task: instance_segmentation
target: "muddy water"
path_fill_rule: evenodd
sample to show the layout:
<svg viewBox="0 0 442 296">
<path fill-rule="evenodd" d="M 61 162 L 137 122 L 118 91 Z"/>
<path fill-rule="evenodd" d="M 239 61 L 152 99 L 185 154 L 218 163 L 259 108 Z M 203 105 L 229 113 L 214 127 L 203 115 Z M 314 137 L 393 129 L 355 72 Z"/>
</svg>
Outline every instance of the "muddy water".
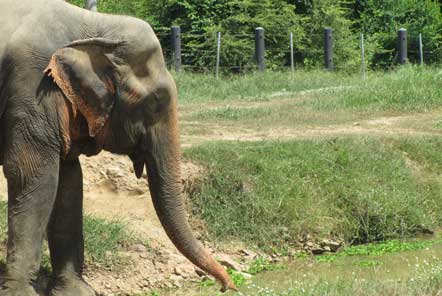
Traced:
<svg viewBox="0 0 442 296">
<path fill-rule="evenodd" d="M 425 249 L 414 251 L 406 251 L 394 253 L 388 253 L 376 256 L 372 255 L 366 256 L 352 256 L 339 258 L 333 262 L 329 263 L 323 263 L 313 259 L 298 259 L 286 264 L 285 268 L 280 270 L 265 272 L 255 276 L 240 287 L 241 295 L 278 295 L 283 293 L 287 293 L 291 289 L 310 283 L 315 283 L 319 281 L 325 281 L 329 283 L 334 283 L 341 280 L 352 282 L 356 281 L 367 282 L 375 281 L 383 283 L 392 282 L 401 283 L 399 282 L 413 281 L 413 279 L 419 272 L 426 268 L 430 268 L 430 263 L 440 261 L 442 257 L 442 243 L 437 243 Z M 210 287 L 194 287 L 185 289 L 181 288 L 176 291 L 162 292 L 161 296 L 195 295 L 208 296 L 221 295 L 217 290 L 218 286 Z M 227 293 L 226 295 L 235 295 L 235 293 Z"/>
</svg>

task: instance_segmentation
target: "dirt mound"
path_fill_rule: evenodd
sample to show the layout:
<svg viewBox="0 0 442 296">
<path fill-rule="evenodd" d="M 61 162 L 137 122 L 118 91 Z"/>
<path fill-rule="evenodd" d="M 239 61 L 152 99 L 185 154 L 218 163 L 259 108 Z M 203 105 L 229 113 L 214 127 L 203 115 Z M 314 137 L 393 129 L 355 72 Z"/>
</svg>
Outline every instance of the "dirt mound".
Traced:
<svg viewBox="0 0 442 296">
<path fill-rule="evenodd" d="M 137 179 L 134 174 L 131 161 L 125 156 L 114 155 L 105 152 L 94 158 L 81 157 L 85 183 L 85 210 L 87 214 L 103 218 L 123 221 L 141 239 L 149 242 L 150 250 L 141 245 L 133 246 L 121 255 L 129 259 L 131 263 L 126 269 L 118 270 L 101 270 L 97 271 L 87 270 L 86 277 L 96 290 L 105 295 L 117 294 L 130 295 L 160 287 L 180 286 L 184 280 L 199 281 L 199 276 L 196 272 L 195 267 L 180 254 L 171 243 L 164 231 L 157 217 L 150 196 L 145 173 L 141 179 Z M 182 178 L 184 184 L 189 184 L 192 176 L 200 171 L 199 167 L 185 162 L 182 166 Z"/>
<path fill-rule="evenodd" d="M 137 179 L 134 174 L 131 161 L 126 157 L 103 152 L 99 155 L 91 158 L 81 157 L 84 177 L 84 206 L 86 214 L 102 218 L 122 221 L 142 240 L 148 242 L 149 249 L 142 245 L 134 245 L 120 254 L 123 257 L 128 259 L 129 264 L 125 267 L 115 270 L 106 270 L 86 267 L 85 278 L 101 295 L 133 295 L 161 287 L 181 286 L 184 280 L 189 281 L 200 281 L 200 276 L 194 266 L 178 252 L 168 239 L 157 217 L 152 204 L 145 174 L 142 179 Z M 183 163 L 182 168 L 182 179 L 185 187 L 193 186 L 196 176 L 202 172 L 200 168 L 190 163 Z M 7 189 L 5 177 L 0 173 L 0 197 L 5 200 Z"/>
</svg>

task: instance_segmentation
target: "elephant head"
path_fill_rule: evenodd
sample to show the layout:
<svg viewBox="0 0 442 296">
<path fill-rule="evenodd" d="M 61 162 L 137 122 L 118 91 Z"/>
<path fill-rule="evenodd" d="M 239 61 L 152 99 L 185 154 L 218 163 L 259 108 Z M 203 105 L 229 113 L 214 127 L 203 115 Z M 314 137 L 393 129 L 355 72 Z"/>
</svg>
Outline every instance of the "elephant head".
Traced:
<svg viewBox="0 0 442 296">
<path fill-rule="evenodd" d="M 148 183 L 156 212 L 167 234 L 179 251 L 193 263 L 213 276 L 222 283 L 223 290 L 236 288 L 223 267 L 215 261 L 194 237 L 188 222 L 184 204 L 181 195 L 180 168 L 180 155 L 177 120 L 177 92 L 175 84 L 166 67 L 159 42 L 148 24 L 132 19 L 132 26 L 122 34 L 110 34 L 97 38 L 92 38 L 75 41 L 55 51 L 46 70 L 63 93 L 69 107 L 61 116 L 62 125 L 66 125 L 62 131 L 65 155 L 69 154 L 72 147 L 78 142 L 93 141 L 97 153 L 101 148 L 114 153 L 129 155 L 133 163 L 135 172 L 138 178 L 142 177 L 145 166 L 147 171 Z"/>
</svg>

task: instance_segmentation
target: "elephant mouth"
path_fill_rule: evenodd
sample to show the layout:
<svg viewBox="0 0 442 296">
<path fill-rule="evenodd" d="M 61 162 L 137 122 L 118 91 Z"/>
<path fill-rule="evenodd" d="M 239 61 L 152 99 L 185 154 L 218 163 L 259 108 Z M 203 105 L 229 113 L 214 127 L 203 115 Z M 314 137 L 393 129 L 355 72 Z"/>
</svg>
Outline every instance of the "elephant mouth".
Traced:
<svg viewBox="0 0 442 296">
<path fill-rule="evenodd" d="M 129 155 L 133 165 L 134 172 L 137 178 L 140 179 L 142 178 L 144 171 L 145 165 L 147 165 L 145 158 L 142 153 L 136 153 Z"/>
<path fill-rule="evenodd" d="M 144 169 L 145 164 L 144 161 L 133 161 L 133 166 L 135 174 L 138 179 L 141 179 L 143 175 Z"/>
</svg>

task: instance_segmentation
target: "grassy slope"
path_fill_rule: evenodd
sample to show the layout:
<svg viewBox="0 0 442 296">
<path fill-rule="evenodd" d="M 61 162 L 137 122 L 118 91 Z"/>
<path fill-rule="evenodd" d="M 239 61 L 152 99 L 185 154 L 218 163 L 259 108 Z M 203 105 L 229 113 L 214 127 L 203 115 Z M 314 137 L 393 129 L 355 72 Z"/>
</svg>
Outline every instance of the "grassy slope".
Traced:
<svg viewBox="0 0 442 296">
<path fill-rule="evenodd" d="M 439 151 L 442 141 L 436 136 L 399 138 L 388 134 L 380 137 L 361 136 L 275 142 L 266 141 L 257 143 L 213 142 L 189 149 L 184 153 L 186 157 L 205 166 L 207 175 L 201 186 L 201 190 L 193 198 L 196 213 L 205 219 L 213 237 L 228 239 L 233 237 L 267 249 L 294 243 L 299 237 L 308 233 L 318 237 L 335 236 L 343 238 L 350 242 L 364 242 L 412 235 L 424 229 L 442 226 L 439 169 L 442 158 Z M 351 122 L 355 113 L 381 115 L 388 111 L 406 114 L 436 110 L 442 107 L 442 92 L 439 87 L 442 78 L 437 69 L 406 67 L 390 74 L 372 73 L 365 82 L 352 77 L 335 76 L 336 80 L 327 80 L 330 74 L 319 72 L 306 77 L 298 83 L 289 82 L 289 78 L 273 73 L 265 74 L 270 81 L 278 77 L 290 85 L 285 89 L 295 92 L 305 88 L 330 87 L 313 94 L 306 100 L 299 100 L 298 108 L 268 107 L 250 112 L 237 105 L 245 100 L 255 101 L 262 100 L 261 95 L 272 101 L 269 95 L 275 90 L 268 84 L 247 80 L 226 82 L 222 80 L 218 83 L 223 85 L 219 91 L 206 92 L 206 97 L 199 93 L 200 89 L 210 88 L 206 78 L 200 79 L 200 88 L 189 87 L 195 77 L 182 76 L 178 81 L 179 85 L 187 82 L 181 103 L 184 108 L 195 103 L 220 102 L 231 100 L 228 107 L 207 111 L 203 109 L 190 116 L 190 120 L 197 119 L 205 122 L 230 123 L 234 126 L 248 125 L 251 113 L 257 128 L 264 121 L 269 129 L 284 122 L 280 117 L 290 116 L 295 119 L 308 111 L 320 116 L 335 118 L 343 113 Z M 229 97 L 229 82 L 232 88 L 241 87 L 242 99 Z M 281 86 L 286 83 L 276 80 Z"/>
<path fill-rule="evenodd" d="M 268 249 L 274 246 L 281 247 L 294 242 L 306 233 L 319 237 L 335 236 L 359 243 L 411 235 L 423 229 L 441 226 L 442 198 L 439 193 L 442 184 L 437 175 L 442 156 L 438 149 L 442 144 L 442 139 L 428 138 L 406 140 L 396 139 L 374 139 L 365 137 L 281 142 L 242 143 L 221 142 L 208 144 L 187 150 L 185 156 L 206 166 L 207 177 L 202 184 L 200 192 L 192 198 L 197 212 L 205 219 L 212 234 L 216 237 L 241 239 Z M 419 159 L 418 163 L 424 163 L 418 177 L 408 163 L 410 159 Z"/>
</svg>

